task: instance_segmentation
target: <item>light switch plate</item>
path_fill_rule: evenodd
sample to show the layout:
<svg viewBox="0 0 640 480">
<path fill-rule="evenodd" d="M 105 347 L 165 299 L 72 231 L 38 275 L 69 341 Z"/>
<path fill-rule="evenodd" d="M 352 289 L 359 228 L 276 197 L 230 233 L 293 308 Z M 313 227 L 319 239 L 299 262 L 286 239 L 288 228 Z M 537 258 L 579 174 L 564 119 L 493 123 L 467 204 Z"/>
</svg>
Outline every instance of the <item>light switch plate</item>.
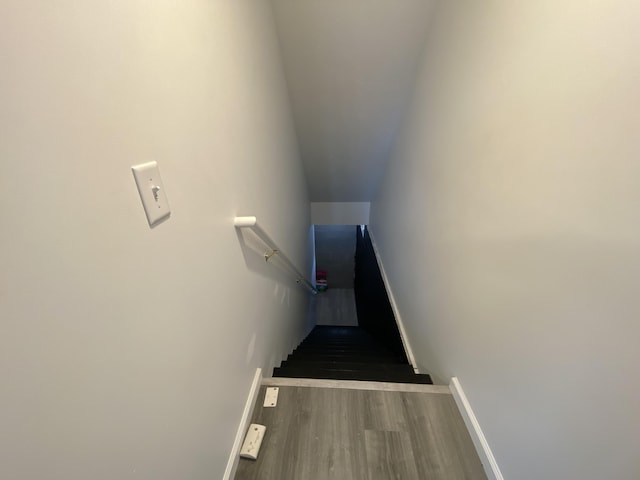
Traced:
<svg viewBox="0 0 640 480">
<path fill-rule="evenodd" d="M 274 407 L 277 405 L 278 393 L 279 390 L 278 387 L 268 387 L 266 390 L 265 398 L 263 406 L 266 407 Z"/>
<path fill-rule="evenodd" d="M 162 182 L 157 162 L 154 161 L 134 166 L 133 165 L 132 170 L 141 199 L 149 225 L 152 227 L 167 219 L 170 215 L 170 211 L 163 183 Z"/>
</svg>

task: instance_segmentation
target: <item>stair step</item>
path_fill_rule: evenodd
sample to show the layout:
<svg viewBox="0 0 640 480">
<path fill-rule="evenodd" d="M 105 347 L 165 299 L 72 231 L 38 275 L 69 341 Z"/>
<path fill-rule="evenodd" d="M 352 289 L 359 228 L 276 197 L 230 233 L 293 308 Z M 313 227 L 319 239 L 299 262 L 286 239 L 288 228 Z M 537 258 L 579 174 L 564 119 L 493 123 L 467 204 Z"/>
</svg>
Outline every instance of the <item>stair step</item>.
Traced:
<svg viewBox="0 0 640 480">
<path fill-rule="evenodd" d="M 298 346 L 298 349 L 317 349 L 338 350 L 342 349 L 347 350 L 360 350 L 358 351 L 367 350 L 378 351 L 391 352 L 391 350 L 382 346 L 375 344 L 364 344 L 342 343 L 304 342 Z"/>
<path fill-rule="evenodd" d="M 315 352 L 338 353 L 369 353 L 377 355 L 394 355 L 391 351 L 381 348 L 371 348 L 347 346 L 327 346 L 315 345 L 309 346 L 305 345 L 301 345 L 293 351 L 296 352 Z"/>
<path fill-rule="evenodd" d="M 274 369 L 273 376 L 278 377 L 303 378 L 329 379 L 342 380 L 377 381 L 385 382 L 427 384 L 433 383 L 429 375 L 408 373 L 379 372 L 341 370 L 334 370 L 307 368 L 286 367 Z"/>
<path fill-rule="evenodd" d="M 338 352 L 316 351 L 295 351 L 289 356 L 288 360 L 292 359 L 309 360 L 325 359 L 331 361 L 349 361 L 364 362 L 405 364 L 409 363 L 400 358 L 391 354 L 371 352 L 348 352 L 342 351 Z"/>
<path fill-rule="evenodd" d="M 338 326 L 320 325 L 316 325 L 309 335 L 327 335 L 331 336 L 350 335 L 369 335 L 365 330 L 358 326 Z"/>
<path fill-rule="evenodd" d="M 393 353 L 388 351 L 370 351 L 372 350 L 362 351 L 336 350 L 310 349 L 303 348 L 294 350 L 291 354 L 291 356 L 311 356 L 316 357 L 320 356 L 341 358 L 346 357 L 353 357 L 371 359 L 381 359 L 382 362 L 401 363 L 407 363 L 404 359 Z"/>
<path fill-rule="evenodd" d="M 357 335 L 348 335 L 344 336 L 340 335 L 317 335 L 311 334 L 306 337 L 305 341 L 328 342 L 337 341 L 337 342 L 366 343 L 379 343 L 376 339 L 367 334 Z"/>
<path fill-rule="evenodd" d="M 383 345 L 360 327 L 317 326 L 283 363 L 279 368 L 274 368 L 273 377 L 281 377 L 373 381 L 405 383 L 432 384 L 430 375 L 416 375 L 406 360 Z"/>
<path fill-rule="evenodd" d="M 377 340 L 368 336 L 358 337 L 326 336 L 309 336 L 303 341 L 308 342 L 318 342 L 327 343 L 331 342 L 354 343 L 380 344 Z"/>
<path fill-rule="evenodd" d="M 374 350 L 391 351 L 391 350 L 383 346 L 375 344 L 333 343 L 309 342 L 302 342 L 298 348 L 302 347 L 307 348 L 316 348 L 339 349 L 368 350 Z"/>
<path fill-rule="evenodd" d="M 295 359 L 282 362 L 280 368 L 307 368 L 329 370 L 381 372 L 407 373 L 414 374 L 413 369 L 409 364 L 386 363 L 360 362 L 333 361 L 321 360 L 302 360 Z"/>
<path fill-rule="evenodd" d="M 380 344 L 374 340 L 369 338 L 360 338 L 356 339 L 350 338 L 311 338 L 307 337 L 302 343 L 309 344 L 337 344 L 360 345 L 367 345 L 380 346 Z"/>
</svg>

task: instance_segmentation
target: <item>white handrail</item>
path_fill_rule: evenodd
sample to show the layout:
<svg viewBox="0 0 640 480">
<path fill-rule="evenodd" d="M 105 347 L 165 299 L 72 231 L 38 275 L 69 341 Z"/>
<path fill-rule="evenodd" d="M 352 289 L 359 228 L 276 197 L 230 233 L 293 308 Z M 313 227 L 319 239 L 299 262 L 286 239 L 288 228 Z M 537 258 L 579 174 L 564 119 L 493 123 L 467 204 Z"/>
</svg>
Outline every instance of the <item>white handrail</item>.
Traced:
<svg viewBox="0 0 640 480">
<path fill-rule="evenodd" d="M 300 273 L 292 263 L 277 246 L 271 238 L 259 225 L 255 216 L 245 216 L 241 217 L 235 217 L 234 222 L 235 228 L 249 228 L 254 231 L 259 238 L 263 241 L 269 250 L 264 255 L 266 263 L 275 256 L 277 256 L 292 276 L 294 276 L 297 283 L 309 289 L 312 293 L 317 294 L 318 292 L 314 286 Z"/>
</svg>

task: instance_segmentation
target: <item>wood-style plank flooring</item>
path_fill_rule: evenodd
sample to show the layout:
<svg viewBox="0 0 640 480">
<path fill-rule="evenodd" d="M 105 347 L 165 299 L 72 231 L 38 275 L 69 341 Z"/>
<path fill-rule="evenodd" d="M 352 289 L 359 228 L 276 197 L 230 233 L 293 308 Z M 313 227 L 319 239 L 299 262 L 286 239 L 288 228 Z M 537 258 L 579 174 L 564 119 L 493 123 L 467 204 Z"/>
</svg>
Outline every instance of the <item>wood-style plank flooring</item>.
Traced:
<svg viewBox="0 0 640 480">
<path fill-rule="evenodd" d="M 235 480 L 350 480 L 422 479 L 437 480 L 487 480 L 484 471 L 451 393 L 425 393 L 398 391 L 357 390 L 346 388 L 318 388 L 294 386 L 279 386 L 278 405 L 274 408 L 262 408 L 266 386 L 262 386 L 251 422 L 265 425 L 267 429 L 258 460 L 240 459 Z"/>
</svg>

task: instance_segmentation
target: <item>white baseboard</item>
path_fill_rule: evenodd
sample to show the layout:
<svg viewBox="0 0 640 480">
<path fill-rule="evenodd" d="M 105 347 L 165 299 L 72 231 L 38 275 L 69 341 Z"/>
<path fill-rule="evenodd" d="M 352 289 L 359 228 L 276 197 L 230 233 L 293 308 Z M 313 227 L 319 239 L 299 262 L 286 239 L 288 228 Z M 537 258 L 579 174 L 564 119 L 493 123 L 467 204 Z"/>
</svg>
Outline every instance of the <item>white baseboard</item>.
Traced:
<svg viewBox="0 0 640 480">
<path fill-rule="evenodd" d="M 483 465 L 485 472 L 489 480 L 505 480 L 502 475 L 491 450 L 468 400 L 457 377 L 452 377 L 449 387 L 471 437 L 477 452 Z"/>
<path fill-rule="evenodd" d="M 421 372 L 418 369 L 412 349 L 401 317 L 385 270 L 376 244 L 374 236 L 369 228 L 369 234 L 376 258 L 383 280 L 396 321 L 403 345 L 409 362 L 417 374 Z"/>
<path fill-rule="evenodd" d="M 228 461 L 223 480 L 232 480 L 235 476 L 236 470 L 238 465 L 240 449 L 250 422 L 256 402 L 262 380 L 262 369 L 258 368 L 254 377 L 240 423 L 236 436 Z"/>
</svg>

